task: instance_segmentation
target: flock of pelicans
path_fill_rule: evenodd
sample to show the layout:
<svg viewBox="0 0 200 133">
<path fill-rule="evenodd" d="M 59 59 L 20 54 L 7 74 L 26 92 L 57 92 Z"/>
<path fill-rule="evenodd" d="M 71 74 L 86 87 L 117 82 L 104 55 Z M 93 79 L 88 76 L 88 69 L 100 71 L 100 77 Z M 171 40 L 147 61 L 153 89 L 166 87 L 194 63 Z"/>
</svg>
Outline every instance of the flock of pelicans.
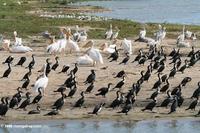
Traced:
<svg viewBox="0 0 200 133">
<path fill-rule="evenodd" d="M 134 41 L 146 42 L 150 46 L 147 52 L 140 49 L 137 55 L 132 62 L 133 63 L 137 62 L 140 65 L 147 64 L 147 71 L 141 71 L 141 77 L 136 82 L 132 84 L 131 88 L 128 92 L 124 92 L 122 88 L 125 87 L 127 74 L 124 70 L 117 72 L 114 78 L 120 78 L 121 80 L 115 85 L 108 83 L 108 85 L 97 90 L 96 97 L 101 96 L 106 98 L 107 94 L 116 91 L 116 98 L 109 102 L 112 104 L 101 102 L 100 101 L 89 114 L 98 114 L 104 106 L 115 109 L 120 107 L 122 109 L 117 113 L 123 113 L 127 114 L 134 106 L 135 101 L 137 101 L 136 96 L 140 94 L 144 82 L 148 82 L 151 78 L 155 71 L 156 75 L 157 73 L 158 79 L 152 87 L 152 93 L 149 98 L 149 102 L 141 111 L 149 110 L 152 111 L 157 107 L 166 107 L 170 106 L 169 114 L 175 112 L 177 108 L 182 106 L 184 99 L 182 95 L 183 87 L 193 79 L 190 77 L 185 77 L 178 86 L 171 88 L 169 80 L 175 77 L 178 72 L 183 73 L 187 69 L 191 69 L 200 59 L 200 51 L 195 50 L 193 46 L 187 57 L 183 57 L 180 53 L 180 49 L 173 49 L 168 56 L 162 46 L 158 49 L 158 43 L 161 43 L 166 34 L 165 27 L 159 25 L 159 29 L 154 39 L 146 37 L 146 32 L 145 28 L 140 31 L 139 38 Z M 92 46 L 86 50 L 86 54 L 78 58 L 73 69 L 65 64 L 59 73 L 68 73 L 67 78 L 61 87 L 53 92 L 60 92 L 61 97 L 55 101 L 51 107 L 52 111 L 43 115 L 57 115 L 63 107 L 65 103 L 65 99 L 69 97 L 72 98 L 77 92 L 78 88 L 77 73 L 79 70 L 79 65 L 87 65 L 91 62 L 93 66 L 97 63 L 103 63 L 103 58 L 101 55 L 102 51 L 109 53 L 108 58 L 109 62 L 118 62 L 119 55 L 126 55 L 120 62 L 119 60 L 119 65 L 123 63 L 126 68 L 126 64 L 130 61 L 132 53 L 132 41 L 124 39 L 121 44 L 124 53 L 120 53 L 115 43 L 108 46 L 108 43 L 103 44 L 101 50 L 94 47 L 94 40 L 86 44 Z M 24 81 L 21 87 L 18 87 L 17 91 L 18 92 L 11 97 L 5 96 L 1 98 L 0 111 L 0 116 L 5 116 L 8 111 L 14 109 L 21 109 L 26 110 L 27 107 L 37 103 L 37 108 L 28 112 L 28 114 L 41 114 L 40 105 L 41 101 L 45 95 L 45 90 L 48 85 L 49 79 L 49 74 L 52 71 L 56 71 L 60 65 L 58 56 L 55 57 L 55 64 L 51 63 L 48 57 L 42 69 L 37 72 L 42 72 L 42 75 L 38 76 L 34 84 L 30 85 L 30 83 L 32 72 L 36 63 L 35 56 L 33 53 L 32 59 L 27 67 L 24 68 L 29 71 L 22 77 L 21 81 Z M 86 31 L 80 31 L 77 25 L 73 36 L 70 29 L 61 28 L 61 35 L 64 39 L 56 40 L 47 31 L 42 35 L 52 41 L 47 48 L 47 52 L 51 54 L 56 54 L 60 52 L 64 52 L 67 48 L 71 54 L 72 51 L 81 51 L 77 42 L 86 41 L 87 37 Z M 95 82 L 98 82 L 96 73 L 93 68 L 83 83 L 87 85 L 86 90 L 81 91 L 81 97 L 73 104 L 73 108 L 79 107 L 77 108 L 83 107 L 87 100 L 84 95 L 91 95 L 95 88 Z M 14 31 L 15 43 L 10 49 L 10 40 L 3 40 L 3 48 L 12 52 L 23 53 L 32 51 L 32 49 L 26 46 L 22 46 L 21 39 L 17 37 L 17 33 Z M 197 89 L 195 89 L 191 97 L 191 102 L 187 109 L 195 110 L 196 107 L 199 101 L 200 89 L 200 83 L 199 81 Z M 185 38 L 196 39 L 195 33 L 185 32 L 183 27 L 183 33 L 177 38 L 177 45 L 185 45 Z M 4 65 L 8 64 L 8 69 L 3 74 L 1 78 L 10 78 L 9 76 L 12 71 L 11 63 L 13 64 L 14 56 L 9 56 L 3 63 Z M 110 24 L 110 29 L 106 32 L 105 37 L 108 40 L 112 40 L 116 43 L 118 34 L 120 30 L 117 27 L 114 33 Z M 34 90 L 38 92 L 38 95 L 31 99 L 31 93 L 26 91 L 24 100 L 23 95 L 23 89 L 27 89 L 28 86 L 32 86 Z M 24 63 L 28 60 L 23 56 L 14 66 L 23 68 Z M 157 97 L 161 94 L 167 94 L 167 97 L 158 105 Z M 167 66 L 173 66 L 169 72 L 165 74 L 162 74 Z M 101 67 L 102 72 L 109 67 Z M 66 95 L 66 90 L 70 91 Z M 200 116 L 200 111 L 196 114 Z M 171 63 L 167 63 L 168 59 Z"/>
</svg>

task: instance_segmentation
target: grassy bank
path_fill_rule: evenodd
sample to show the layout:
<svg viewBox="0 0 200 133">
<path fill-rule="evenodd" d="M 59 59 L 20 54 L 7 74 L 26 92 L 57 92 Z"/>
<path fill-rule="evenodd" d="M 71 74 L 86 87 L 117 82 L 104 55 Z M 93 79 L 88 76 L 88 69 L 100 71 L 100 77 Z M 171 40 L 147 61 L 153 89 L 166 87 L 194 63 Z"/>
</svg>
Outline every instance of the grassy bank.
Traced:
<svg viewBox="0 0 200 133">
<path fill-rule="evenodd" d="M 106 29 L 107 28 L 108 28 L 110 23 L 114 24 L 113 25 L 113 26 L 117 26 L 120 30 L 120 38 L 129 37 L 135 37 L 138 33 L 141 27 L 141 24 L 127 20 L 119 20 L 97 21 L 81 21 L 76 19 L 60 18 L 53 18 L 55 19 L 49 18 L 42 18 L 36 15 L 37 14 L 31 14 L 27 12 L 31 11 L 35 11 L 39 10 L 44 11 L 50 11 L 46 9 L 50 9 L 52 8 L 57 9 L 66 10 L 70 7 L 64 2 L 72 2 L 81 1 L 79 0 L 71 0 L 67 1 L 63 0 L 64 1 L 54 0 L 50 0 L 46 3 L 44 3 L 32 0 L 25 0 L 21 1 L 21 5 L 16 2 L 19 0 L 3 0 L 1 1 L 0 10 L 0 33 L 5 35 L 8 36 L 12 34 L 13 30 L 17 30 L 20 34 L 21 36 L 26 37 L 32 35 L 37 35 L 42 32 L 46 30 L 48 30 L 54 34 L 58 32 L 57 26 L 69 26 L 80 25 L 81 27 L 86 26 L 88 26 L 92 28 L 88 33 L 90 38 L 102 38 Z M 166 24 L 166 26 L 168 33 L 168 37 L 174 37 L 174 34 L 176 34 L 181 31 L 182 27 L 182 25 L 172 24 Z M 147 24 L 147 28 L 149 36 L 152 36 L 155 31 L 157 28 L 157 24 L 155 24 L 151 23 Z M 195 32 L 197 32 L 200 30 L 200 26 L 187 26 L 187 28 Z M 7 3 L 4 6 L 3 3 Z M 54 10 L 55 13 L 58 10 Z"/>
</svg>

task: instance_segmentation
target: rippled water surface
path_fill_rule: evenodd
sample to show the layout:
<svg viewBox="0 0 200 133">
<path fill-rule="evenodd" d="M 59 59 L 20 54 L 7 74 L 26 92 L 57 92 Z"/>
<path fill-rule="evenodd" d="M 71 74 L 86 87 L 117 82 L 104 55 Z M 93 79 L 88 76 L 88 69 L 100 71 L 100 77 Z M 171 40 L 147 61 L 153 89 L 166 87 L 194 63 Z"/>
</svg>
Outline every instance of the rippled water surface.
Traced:
<svg viewBox="0 0 200 133">
<path fill-rule="evenodd" d="M 81 121 L 75 120 L 67 120 L 43 121 L 21 122 L 14 122 L 5 124 L 1 124 L 0 132 L 3 133 L 13 133 L 11 132 L 18 133 L 40 133 L 38 132 L 47 133 L 165 133 L 163 132 L 172 133 L 199 133 L 200 131 L 200 121 L 198 120 L 185 119 L 183 120 L 159 120 L 145 121 L 133 122 L 127 121 L 127 122 L 105 121 L 94 121 L 86 120 L 88 121 L 79 120 Z"/>
<path fill-rule="evenodd" d="M 112 12 L 108 12 L 94 13 L 94 15 L 108 17 L 122 19 L 129 19 L 134 20 L 140 22 L 157 22 L 161 23 L 166 22 L 170 23 L 191 24 L 195 24 L 200 25 L 200 0 L 112 0 L 110 1 L 91 1 L 87 2 L 77 3 L 75 4 L 85 5 L 89 5 L 100 6 L 108 8 L 112 10 Z"/>
</svg>

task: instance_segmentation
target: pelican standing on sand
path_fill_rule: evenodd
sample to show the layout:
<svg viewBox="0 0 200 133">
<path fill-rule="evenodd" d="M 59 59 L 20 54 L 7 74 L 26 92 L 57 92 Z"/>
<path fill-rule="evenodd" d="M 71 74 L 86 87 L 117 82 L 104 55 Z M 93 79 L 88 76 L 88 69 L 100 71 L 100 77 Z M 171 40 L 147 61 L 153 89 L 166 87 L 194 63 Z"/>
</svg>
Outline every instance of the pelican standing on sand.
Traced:
<svg viewBox="0 0 200 133">
<path fill-rule="evenodd" d="M 78 60 L 77 58 L 76 62 L 78 65 L 91 66 L 95 63 L 94 62 L 92 58 L 86 54 L 85 55 L 78 57 Z"/>
<path fill-rule="evenodd" d="M 14 45 L 11 47 L 10 46 L 10 42 L 11 44 L 10 40 L 5 40 L 7 39 L 3 40 L 3 48 L 8 51 L 12 53 L 24 53 L 33 51 L 30 47 L 24 46 L 23 47 L 21 38 L 17 38 L 16 35 L 17 37 L 17 33 L 18 32 L 14 31 L 14 35 L 15 41 Z"/>
<path fill-rule="evenodd" d="M 121 44 L 122 48 L 123 46 L 124 52 L 124 53 L 128 53 L 130 56 L 132 53 L 132 44 L 131 40 L 127 40 L 125 37 Z"/>
<path fill-rule="evenodd" d="M 59 44 L 55 41 L 55 37 L 51 37 L 51 44 L 47 46 L 47 53 L 54 54 L 56 54 L 59 50 Z"/>
<path fill-rule="evenodd" d="M 94 48 L 94 41 L 92 40 L 90 41 L 85 45 L 91 45 L 91 46 L 86 52 L 90 58 L 94 61 L 93 66 L 97 63 L 103 64 L 104 62 L 103 63 L 103 58 L 101 54 L 99 49 Z"/>
<path fill-rule="evenodd" d="M 39 90 L 37 89 L 42 88 L 43 95 L 46 93 L 44 93 L 46 86 L 47 88 L 48 82 L 48 78 L 46 74 L 47 63 L 46 65 L 45 63 L 44 68 L 43 74 L 35 83 L 33 88 L 37 93 L 38 91 Z"/>
<path fill-rule="evenodd" d="M 71 38 L 72 34 L 71 36 L 71 30 L 69 27 L 66 32 L 67 42 L 66 47 L 70 52 L 71 54 L 72 51 L 76 51 L 76 52 L 80 51 L 80 49 L 77 43 L 78 42 L 73 41 Z"/>
</svg>

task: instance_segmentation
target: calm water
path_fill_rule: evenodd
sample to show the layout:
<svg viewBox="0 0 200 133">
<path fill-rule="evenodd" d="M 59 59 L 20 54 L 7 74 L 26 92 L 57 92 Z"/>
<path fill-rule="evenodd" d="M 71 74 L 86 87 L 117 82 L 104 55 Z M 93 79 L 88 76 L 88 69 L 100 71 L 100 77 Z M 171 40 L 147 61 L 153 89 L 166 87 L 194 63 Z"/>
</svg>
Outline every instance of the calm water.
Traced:
<svg viewBox="0 0 200 133">
<path fill-rule="evenodd" d="M 122 19 L 127 19 L 134 20 L 140 22 L 156 22 L 161 23 L 166 22 L 171 23 L 192 24 L 200 25 L 200 0 L 112 0 L 110 1 L 92 1 L 88 2 L 78 3 L 76 4 L 87 5 L 91 5 L 100 6 L 108 8 L 112 10 L 112 12 L 95 13 L 94 15 L 108 17 Z"/>
<path fill-rule="evenodd" d="M 82 121 L 72 120 L 66 121 L 62 120 L 56 121 L 44 121 L 36 122 L 38 121 L 32 122 L 16 122 L 10 123 L 6 125 L 2 124 L 0 128 L 0 132 L 3 133 L 10 133 L 14 132 L 17 133 L 40 133 L 38 132 L 47 133 L 165 133 L 163 132 L 172 133 L 199 133 L 200 131 L 200 121 L 196 120 L 193 120 L 188 119 L 184 120 L 161 120 L 149 121 L 129 122 L 125 122 L 103 121 Z"/>
</svg>

